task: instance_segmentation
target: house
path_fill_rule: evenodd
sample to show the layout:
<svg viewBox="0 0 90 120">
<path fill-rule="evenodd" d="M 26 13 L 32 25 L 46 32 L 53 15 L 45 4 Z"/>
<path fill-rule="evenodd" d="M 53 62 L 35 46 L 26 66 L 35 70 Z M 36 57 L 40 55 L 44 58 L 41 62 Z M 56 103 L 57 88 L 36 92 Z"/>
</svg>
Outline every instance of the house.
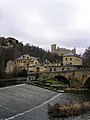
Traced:
<svg viewBox="0 0 90 120">
<path fill-rule="evenodd" d="M 43 66 L 48 66 L 53 64 L 47 59 L 46 58 L 43 62 Z"/>
<path fill-rule="evenodd" d="M 69 54 L 65 54 L 63 57 L 63 65 L 82 65 L 82 59 L 79 55 L 71 53 L 67 53 Z"/>
<path fill-rule="evenodd" d="M 26 69 L 28 72 L 28 74 L 34 72 L 43 72 L 45 69 L 44 68 L 39 61 L 38 58 L 30 56 L 27 54 L 21 56 L 15 60 L 15 67 L 19 70 Z"/>
<path fill-rule="evenodd" d="M 7 63 L 5 72 L 8 73 L 12 73 L 15 67 L 15 65 L 13 61 L 11 60 L 10 59 Z"/>
<path fill-rule="evenodd" d="M 27 70 L 29 65 L 30 57 L 28 54 L 24 54 L 26 55 L 23 55 L 18 58 L 14 61 L 15 63 L 15 67 L 18 69 L 26 69 Z"/>
<path fill-rule="evenodd" d="M 28 66 L 29 73 L 34 72 L 43 72 L 47 70 L 46 67 L 43 66 L 47 64 L 42 65 L 41 61 L 39 59 L 35 57 L 31 57 L 29 63 L 29 68 Z"/>
<path fill-rule="evenodd" d="M 38 66 L 30 66 L 28 69 L 29 74 L 33 72 L 43 72 L 47 71 L 47 67 L 45 67 L 41 65 L 36 65 Z"/>
<path fill-rule="evenodd" d="M 29 68 L 31 66 L 35 66 L 40 65 L 40 64 L 39 60 L 35 57 L 33 57 L 31 56 L 29 60 Z"/>
<path fill-rule="evenodd" d="M 35 71 L 39 72 L 40 70 L 40 65 L 41 65 L 37 58 L 35 57 L 30 57 L 28 69 L 29 74 L 31 72 L 37 72 Z"/>
</svg>

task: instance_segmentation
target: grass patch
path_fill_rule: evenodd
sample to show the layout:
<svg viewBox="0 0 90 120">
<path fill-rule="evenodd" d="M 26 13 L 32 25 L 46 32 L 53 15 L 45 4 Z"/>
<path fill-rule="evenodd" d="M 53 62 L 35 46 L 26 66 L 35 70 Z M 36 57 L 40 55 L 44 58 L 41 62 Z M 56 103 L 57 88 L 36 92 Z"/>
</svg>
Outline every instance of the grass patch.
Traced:
<svg viewBox="0 0 90 120">
<path fill-rule="evenodd" d="M 52 80 L 48 80 L 46 81 L 52 84 L 57 84 L 64 85 L 64 83 L 63 82 L 51 79 Z"/>
</svg>

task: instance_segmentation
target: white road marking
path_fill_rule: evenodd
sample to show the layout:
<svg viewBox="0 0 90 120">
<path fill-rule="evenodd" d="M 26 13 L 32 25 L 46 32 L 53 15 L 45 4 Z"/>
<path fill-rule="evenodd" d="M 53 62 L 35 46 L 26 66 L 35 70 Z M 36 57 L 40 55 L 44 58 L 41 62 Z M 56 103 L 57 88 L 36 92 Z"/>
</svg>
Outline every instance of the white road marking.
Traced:
<svg viewBox="0 0 90 120">
<path fill-rule="evenodd" d="M 9 118 L 4 119 L 6 120 L 10 120 L 15 118 L 16 117 L 21 116 L 36 109 L 37 109 L 42 106 L 48 103 L 54 99 L 62 94 L 63 93 L 59 93 L 59 94 L 53 97 L 47 101 L 46 101 L 42 104 L 33 108 L 29 110 L 18 114 Z"/>
</svg>

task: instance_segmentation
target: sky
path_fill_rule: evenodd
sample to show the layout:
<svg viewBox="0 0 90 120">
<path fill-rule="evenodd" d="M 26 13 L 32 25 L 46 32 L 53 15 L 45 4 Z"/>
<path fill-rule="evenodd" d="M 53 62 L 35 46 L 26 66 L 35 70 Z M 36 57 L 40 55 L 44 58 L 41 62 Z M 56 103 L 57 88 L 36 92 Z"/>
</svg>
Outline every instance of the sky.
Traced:
<svg viewBox="0 0 90 120">
<path fill-rule="evenodd" d="M 75 46 L 78 54 L 83 54 L 86 48 L 87 49 L 90 45 L 90 0 L 0 0 L 0 36 L 3 37 L 13 37 L 15 38 L 24 44 L 29 43 L 30 45 L 39 46 L 39 47 L 44 49 L 45 50 L 50 50 L 51 46 L 51 44 L 57 44 L 57 48 L 58 46 L 61 48 L 66 48 L 73 49 Z"/>
</svg>

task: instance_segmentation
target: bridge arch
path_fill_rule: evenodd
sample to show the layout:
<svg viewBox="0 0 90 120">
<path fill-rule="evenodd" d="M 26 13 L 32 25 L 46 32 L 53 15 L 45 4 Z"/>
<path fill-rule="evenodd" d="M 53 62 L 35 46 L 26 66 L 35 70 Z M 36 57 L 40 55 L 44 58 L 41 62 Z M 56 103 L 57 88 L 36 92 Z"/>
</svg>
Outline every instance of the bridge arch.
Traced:
<svg viewBox="0 0 90 120">
<path fill-rule="evenodd" d="M 55 79 L 59 81 L 64 83 L 66 85 L 70 85 L 70 81 L 65 77 L 61 75 L 57 75 L 52 78 Z"/>
<path fill-rule="evenodd" d="M 83 87 L 88 88 L 90 89 L 90 75 L 85 81 L 84 85 L 83 86 Z"/>
</svg>

